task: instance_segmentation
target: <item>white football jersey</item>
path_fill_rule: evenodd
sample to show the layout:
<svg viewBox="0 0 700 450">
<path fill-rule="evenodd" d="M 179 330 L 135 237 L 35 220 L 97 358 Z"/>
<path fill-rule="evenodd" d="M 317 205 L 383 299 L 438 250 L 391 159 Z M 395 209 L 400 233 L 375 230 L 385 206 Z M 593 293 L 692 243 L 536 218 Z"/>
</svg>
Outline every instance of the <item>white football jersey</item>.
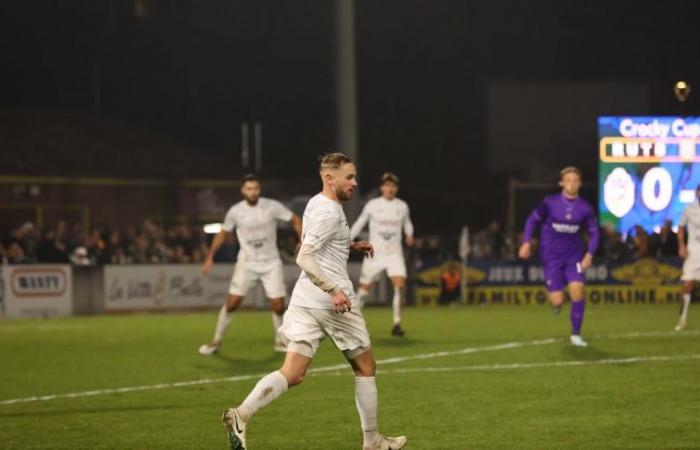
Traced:
<svg viewBox="0 0 700 450">
<path fill-rule="evenodd" d="M 222 229 L 231 233 L 235 228 L 240 247 L 238 261 L 268 261 L 274 259 L 279 259 L 279 253 L 276 242 L 277 236 L 277 220 L 288 222 L 292 219 L 293 213 L 281 203 L 276 200 L 260 197 L 256 205 L 251 206 L 244 200 L 232 206 L 226 214 Z"/>
<path fill-rule="evenodd" d="M 687 228 L 687 244 L 689 253 L 695 257 L 700 257 L 700 204 L 695 203 L 688 206 L 684 211 L 681 217 L 679 225 Z"/>
<path fill-rule="evenodd" d="M 313 255 L 319 267 L 335 285 L 343 291 L 354 303 L 355 299 L 354 289 L 347 270 L 350 241 L 350 232 L 345 214 L 340 203 L 330 199 L 322 194 L 318 194 L 309 201 L 304 212 L 302 230 L 302 245 L 310 245 L 317 250 Z M 302 271 L 296 283 L 290 301 L 290 305 L 319 309 L 332 309 L 331 296 L 323 291 L 312 282 L 306 274 Z"/>
<path fill-rule="evenodd" d="M 409 207 L 403 200 L 396 198 L 389 200 L 379 197 L 369 201 L 363 209 L 361 214 L 351 228 L 351 240 L 358 236 L 365 226 L 369 222 L 369 241 L 374 246 L 375 256 L 380 258 L 384 255 L 402 253 L 402 238 L 404 233 L 408 236 L 413 236 L 414 230 L 410 217 Z"/>
</svg>

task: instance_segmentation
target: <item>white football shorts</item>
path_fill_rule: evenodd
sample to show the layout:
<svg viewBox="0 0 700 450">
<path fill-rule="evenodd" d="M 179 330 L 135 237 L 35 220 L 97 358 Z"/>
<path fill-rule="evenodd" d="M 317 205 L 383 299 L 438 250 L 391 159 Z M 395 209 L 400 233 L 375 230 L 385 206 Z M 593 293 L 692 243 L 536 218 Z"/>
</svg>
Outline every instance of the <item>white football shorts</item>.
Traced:
<svg viewBox="0 0 700 450">
<path fill-rule="evenodd" d="M 279 330 L 292 343 L 305 343 L 310 352 L 298 352 L 310 358 L 315 354 L 321 342 L 326 336 L 330 337 L 338 349 L 351 359 L 358 355 L 357 351 L 365 352 L 371 347 L 370 338 L 363 315 L 357 308 L 343 314 L 338 313 L 329 309 L 317 309 L 290 305 L 285 313 L 282 325 Z M 294 346 L 289 346 L 294 352 Z"/>
<path fill-rule="evenodd" d="M 383 256 L 377 255 L 373 257 L 365 257 L 363 260 L 359 282 L 362 284 L 370 284 L 376 281 L 385 270 L 388 277 L 401 277 L 406 278 L 406 266 L 402 252 Z"/>
<path fill-rule="evenodd" d="M 260 262 L 252 262 L 240 261 L 236 263 L 229 289 L 229 294 L 244 297 L 253 286 L 259 281 L 262 283 L 267 299 L 286 298 L 286 287 L 284 281 L 284 274 L 282 261 L 278 259 L 275 260 Z"/>
</svg>

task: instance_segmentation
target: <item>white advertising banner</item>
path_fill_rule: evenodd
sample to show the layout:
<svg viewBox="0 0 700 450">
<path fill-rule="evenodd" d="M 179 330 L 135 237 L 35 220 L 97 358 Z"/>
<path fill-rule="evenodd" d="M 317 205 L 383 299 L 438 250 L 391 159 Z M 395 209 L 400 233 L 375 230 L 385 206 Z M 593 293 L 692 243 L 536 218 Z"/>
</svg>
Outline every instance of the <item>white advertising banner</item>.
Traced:
<svg viewBox="0 0 700 450">
<path fill-rule="evenodd" d="M 104 269 L 104 311 L 154 310 L 166 310 L 221 306 L 226 298 L 234 265 L 216 265 L 206 278 L 201 275 L 201 265 L 185 264 L 183 265 L 107 265 Z"/>
<path fill-rule="evenodd" d="M 70 316 L 72 312 L 72 270 L 70 265 L 2 265 L 0 269 L 2 276 L 3 299 L 5 315 L 12 318 L 25 317 L 39 317 Z"/>
<path fill-rule="evenodd" d="M 205 278 L 201 274 L 201 265 L 195 264 L 177 265 L 107 265 L 104 269 L 104 310 L 110 312 L 141 310 L 167 310 L 209 308 L 219 308 L 226 300 L 235 264 L 216 264 Z M 243 307 L 266 308 L 267 304 L 262 288 L 259 284 L 251 290 L 244 300 Z M 294 265 L 285 266 L 285 282 L 290 291 L 298 276 L 300 270 Z"/>
<path fill-rule="evenodd" d="M 218 309 L 226 300 L 235 264 L 215 264 L 206 278 L 201 275 L 201 264 L 176 264 L 172 265 L 106 265 L 104 269 L 104 311 L 109 312 L 175 310 L 182 309 Z M 244 298 L 242 307 L 267 308 L 268 304 L 262 288 L 258 283 Z M 284 277 L 289 295 L 300 273 L 299 267 L 294 264 L 284 264 Z M 351 278 L 355 280 L 359 274 L 360 264 L 349 264 Z"/>
</svg>

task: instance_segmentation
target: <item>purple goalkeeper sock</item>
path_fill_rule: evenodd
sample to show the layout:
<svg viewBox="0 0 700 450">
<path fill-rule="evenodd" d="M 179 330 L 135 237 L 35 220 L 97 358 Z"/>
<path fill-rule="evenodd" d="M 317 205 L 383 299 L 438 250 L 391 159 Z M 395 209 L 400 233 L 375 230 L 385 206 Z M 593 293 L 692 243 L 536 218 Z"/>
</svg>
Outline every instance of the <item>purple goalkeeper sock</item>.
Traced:
<svg viewBox="0 0 700 450">
<path fill-rule="evenodd" d="M 583 320 L 585 307 L 585 300 L 579 300 L 577 301 L 572 301 L 570 313 L 570 317 L 572 329 L 572 335 L 579 335 L 581 328 Z"/>
<path fill-rule="evenodd" d="M 581 334 L 581 326 L 583 323 L 583 312 L 586 308 L 586 302 L 583 300 L 575 300 L 571 302 L 571 311 L 570 315 L 571 321 L 571 334 L 577 335 Z"/>
</svg>

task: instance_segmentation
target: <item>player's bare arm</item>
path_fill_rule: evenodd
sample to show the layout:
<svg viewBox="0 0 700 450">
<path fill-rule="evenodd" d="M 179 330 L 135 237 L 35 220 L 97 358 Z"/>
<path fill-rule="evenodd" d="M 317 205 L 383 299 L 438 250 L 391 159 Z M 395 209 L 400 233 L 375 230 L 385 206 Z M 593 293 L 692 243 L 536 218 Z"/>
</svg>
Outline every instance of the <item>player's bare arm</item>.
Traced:
<svg viewBox="0 0 700 450">
<path fill-rule="evenodd" d="M 685 227 L 678 227 L 678 254 L 682 259 L 686 259 L 688 256 L 688 251 L 686 243 L 686 232 Z"/>
<path fill-rule="evenodd" d="M 367 241 L 356 241 L 351 244 L 350 249 L 355 252 L 361 253 L 366 256 L 373 257 L 374 255 L 374 249 L 371 243 Z"/>
<path fill-rule="evenodd" d="M 581 262 L 581 267 L 582 271 L 585 271 L 592 266 L 593 256 L 592 254 L 587 252 L 584 256 Z"/>
<path fill-rule="evenodd" d="M 331 300 L 334 310 L 339 313 L 344 313 L 351 310 L 351 303 L 348 297 L 322 270 L 316 261 L 314 254 L 317 250 L 312 245 L 304 244 L 301 248 L 297 257 L 297 263 L 299 266 L 314 284 L 323 291 L 331 295 Z"/>
<path fill-rule="evenodd" d="M 295 214 L 293 214 L 291 219 L 290 222 L 292 226 L 292 227 L 297 235 L 298 240 L 301 241 L 302 231 L 302 222 L 300 217 Z"/>
<path fill-rule="evenodd" d="M 337 290 L 331 297 L 331 301 L 333 308 L 336 312 L 342 314 L 351 311 L 351 302 L 347 295 L 341 290 Z"/>
<path fill-rule="evenodd" d="M 214 256 L 226 240 L 227 231 L 221 230 L 216 235 L 213 240 L 206 259 L 202 266 L 201 270 L 202 276 L 207 276 L 210 271 L 212 267 L 214 262 L 213 260 Z"/>
<path fill-rule="evenodd" d="M 520 247 L 519 250 L 518 254 L 519 258 L 523 259 L 527 259 L 530 258 L 531 254 L 531 243 L 529 242 L 523 242 Z"/>
<path fill-rule="evenodd" d="M 403 228 L 403 232 L 405 236 L 405 242 L 408 247 L 413 247 L 415 241 L 414 238 L 414 227 L 412 222 L 410 218 L 410 212 L 407 205 L 406 207 L 406 214 L 404 218 Z"/>
<path fill-rule="evenodd" d="M 415 242 L 415 240 L 413 236 L 411 235 L 406 235 L 405 240 L 406 245 L 409 247 L 413 247 Z"/>
</svg>

